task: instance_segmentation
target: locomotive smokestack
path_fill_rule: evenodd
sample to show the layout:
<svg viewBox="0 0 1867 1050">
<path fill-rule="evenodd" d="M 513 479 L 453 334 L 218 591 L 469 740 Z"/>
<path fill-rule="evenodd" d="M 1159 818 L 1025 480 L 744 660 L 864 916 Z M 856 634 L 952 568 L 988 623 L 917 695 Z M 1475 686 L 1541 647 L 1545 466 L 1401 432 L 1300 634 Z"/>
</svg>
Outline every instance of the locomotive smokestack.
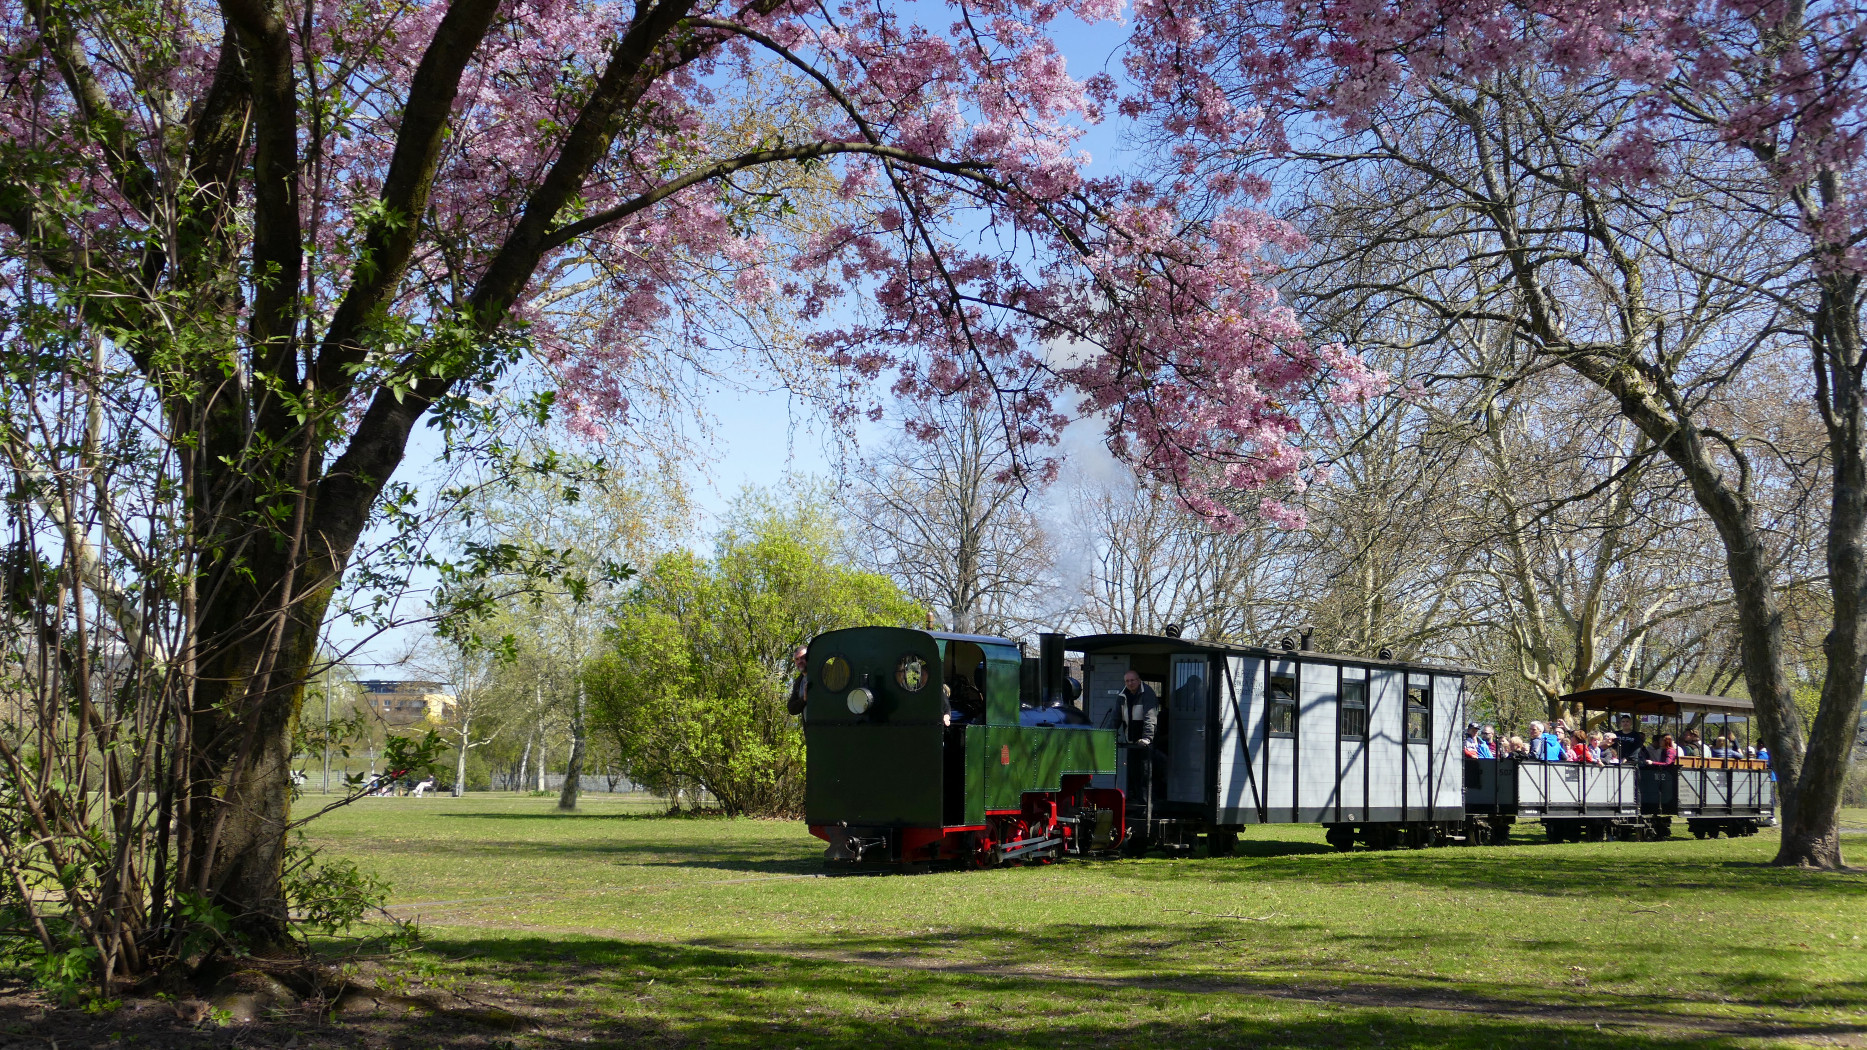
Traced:
<svg viewBox="0 0 1867 1050">
<path fill-rule="evenodd" d="M 1300 628 L 1300 650 L 1305 652 L 1312 650 L 1312 637 L 1314 630 L 1313 625 L 1302 625 Z"/>
<path fill-rule="evenodd" d="M 1064 662 L 1064 636 L 1056 633 L 1039 633 L 1039 674 L 1040 702 L 1048 702 L 1053 695 L 1067 696 Z"/>
</svg>

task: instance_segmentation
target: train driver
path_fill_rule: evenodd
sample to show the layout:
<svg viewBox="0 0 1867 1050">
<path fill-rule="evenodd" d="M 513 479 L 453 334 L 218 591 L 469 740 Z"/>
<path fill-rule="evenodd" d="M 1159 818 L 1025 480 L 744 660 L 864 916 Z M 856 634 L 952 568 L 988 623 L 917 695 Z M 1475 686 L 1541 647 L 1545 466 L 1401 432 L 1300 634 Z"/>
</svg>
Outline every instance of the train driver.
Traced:
<svg viewBox="0 0 1867 1050">
<path fill-rule="evenodd" d="M 802 715 L 807 705 L 808 693 L 808 682 L 806 667 L 808 651 L 807 647 L 798 647 L 793 655 L 794 676 L 787 702 L 787 711 L 794 716 Z"/>
<path fill-rule="evenodd" d="M 1125 673 L 1121 704 L 1128 740 L 1144 748 L 1151 746 L 1158 726 L 1159 712 L 1159 700 L 1154 691 L 1143 682 L 1137 672 L 1130 670 Z"/>
<path fill-rule="evenodd" d="M 1124 675 L 1124 688 L 1119 699 L 1121 717 L 1127 740 L 1136 746 L 1130 753 L 1126 768 L 1126 790 L 1131 821 L 1148 812 L 1152 795 L 1155 763 L 1152 746 L 1159 723 L 1160 706 L 1157 694 L 1143 682 L 1138 673 L 1131 669 Z M 1137 848 L 1143 840 L 1138 836 L 1134 841 Z"/>
</svg>

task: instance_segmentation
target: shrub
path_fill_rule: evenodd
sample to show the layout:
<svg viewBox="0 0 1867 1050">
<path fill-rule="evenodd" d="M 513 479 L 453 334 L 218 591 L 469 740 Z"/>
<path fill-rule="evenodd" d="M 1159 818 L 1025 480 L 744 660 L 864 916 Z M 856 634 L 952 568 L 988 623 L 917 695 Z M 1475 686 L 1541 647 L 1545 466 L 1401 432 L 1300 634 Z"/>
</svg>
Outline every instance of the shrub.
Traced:
<svg viewBox="0 0 1867 1050">
<path fill-rule="evenodd" d="M 886 578 L 841 564 L 833 519 L 822 507 L 782 508 L 749 500 L 715 542 L 711 560 L 684 551 L 659 558 L 624 604 L 610 635 L 609 650 L 586 670 L 595 727 L 615 743 L 633 779 L 670 797 L 697 784 L 712 794 L 727 814 L 792 815 L 802 810 L 804 750 L 800 726 L 785 708 L 793 649 L 819 633 L 852 625 L 917 623 L 923 613 Z"/>
</svg>

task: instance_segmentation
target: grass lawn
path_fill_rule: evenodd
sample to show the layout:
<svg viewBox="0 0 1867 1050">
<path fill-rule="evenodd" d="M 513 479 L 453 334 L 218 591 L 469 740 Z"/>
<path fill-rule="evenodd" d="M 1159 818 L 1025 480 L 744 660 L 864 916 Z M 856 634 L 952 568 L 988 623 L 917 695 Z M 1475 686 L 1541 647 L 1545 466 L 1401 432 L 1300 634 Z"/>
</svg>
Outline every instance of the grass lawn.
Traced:
<svg viewBox="0 0 1867 1050">
<path fill-rule="evenodd" d="M 1752 1045 L 1796 1038 L 1867 1046 L 1867 874 L 1816 874 L 1768 868 L 1775 837 L 1552 846 L 1519 831 L 1525 846 L 1335 855 L 1312 828 L 1248 831 L 1237 858 L 1070 863 L 1053 867 L 908 876 L 822 877 L 819 844 L 796 822 L 659 818 L 642 801 L 592 799 L 581 814 L 557 815 L 551 798 L 485 795 L 464 799 L 369 799 L 313 824 L 314 841 L 392 879 L 396 912 L 421 919 L 427 945 L 394 965 L 411 982 L 520 1006 L 537 1021 L 514 1045 L 866 1046 L 1575 1046 Z M 1850 840 L 1852 861 L 1867 864 L 1867 835 Z"/>
</svg>

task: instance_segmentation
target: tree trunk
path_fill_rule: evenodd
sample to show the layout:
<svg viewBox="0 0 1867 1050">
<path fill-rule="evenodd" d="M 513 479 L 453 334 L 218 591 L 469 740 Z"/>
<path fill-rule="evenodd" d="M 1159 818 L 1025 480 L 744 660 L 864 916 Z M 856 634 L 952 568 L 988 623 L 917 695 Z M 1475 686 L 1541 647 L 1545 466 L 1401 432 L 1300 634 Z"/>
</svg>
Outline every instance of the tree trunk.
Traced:
<svg viewBox="0 0 1867 1050">
<path fill-rule="evenodd" d="M 191 733 L 198 745 L 192 761 L 185 833 L 187 864 L 181 884 L 206 897 L 230 916 L 232 930 L 257 952 L 286 947 L 289 940 L 281 877 L 289 818 L 291 741 L 317 636 L 315 621 L 323 613 L 324 601 L 294 609 L 276 642 L 265 645 L 264 617 L 248 606 L 246 616 L 225 618 L 258 635 L 254 645 L 238 647 L 210 661 L 198 685 Z"/>
<path fill-rule="evenodd" d="M 1863 455 L 1863 395 L 1860 379 L 1861 348 L 1858 321 L 1859 278 L 1839 274 L 1825 277 L 1816 321 L 1815 372 L 1827 435 L 1833 487 L 1826 557 L 1833 605 L 1831 627 L 1822 644 L 1827 665 L 1818 712 L 1809 733 L 1806 752 L 1793 782 L 1783 784 L 1782 828 L 1775 864 L 1824 868 L 1842 868 L 1839 821 L 1842 790 L 1859 724 L 1867 655 L 1863 650 L 1863 590 L 1867 583 L 1867 459 Z M 1766 738 L 1775 761 L 1779 754 L 1779 741 L 1766 725 Z M 1788 781 L 1784 764 L 1776 760 L 1780 781 Z"/>
<path fill-rule="evenodd" d="M 512 790 L 523 791 L 528 781 L 533 744 L 533 736 L 528 733 L 522 753 L 516 779 L 512 784 Z"/>
<path fill-rule="evenodd" d="M 584 685 L 580 679 L 575 695 L 571 716 L 571 746 L 557 807 L 561 811 L 574 811 L 577 807 L 580 788 L 580 781 L 585 749 L 585 729 L 584 716 L 585 696 Z"/>
<path fill-rule="evenodd" d="M 456 774 L 451 792 L 452 797 L 459 798 L 464 797 L 465 789 L 471 718 L 463 716 L 456 765 Z"/>
</svg>

